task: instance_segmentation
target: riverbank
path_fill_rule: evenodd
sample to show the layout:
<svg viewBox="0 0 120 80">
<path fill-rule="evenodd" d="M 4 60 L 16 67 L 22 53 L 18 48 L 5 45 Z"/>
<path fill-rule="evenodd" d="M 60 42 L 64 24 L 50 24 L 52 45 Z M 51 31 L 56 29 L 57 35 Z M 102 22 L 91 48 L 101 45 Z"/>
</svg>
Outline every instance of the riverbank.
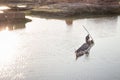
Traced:
<svg viewBox="0 0 120 80">
<path fill-rule="evenodd" d="M 56 4 L 52 4 L 48 5 L 40 6 L 36 8 L 31 11 L 33 14 L 43 13 L 46 14 L 44 13 L 58 16 L 68 16 L 79 15 L 94 14 L 103 14 L 101 15 L 106 14 L 120 14 L 120 5 L 101 5 L 93 4 L 79 3 L 58 3 Z"/>
</svg>

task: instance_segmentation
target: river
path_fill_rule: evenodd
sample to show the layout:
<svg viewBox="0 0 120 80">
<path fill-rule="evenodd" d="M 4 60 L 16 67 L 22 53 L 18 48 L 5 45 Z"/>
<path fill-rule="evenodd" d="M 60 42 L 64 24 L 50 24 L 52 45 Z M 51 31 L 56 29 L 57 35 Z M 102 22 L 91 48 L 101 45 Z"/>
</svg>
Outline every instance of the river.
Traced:
<svg viewBox="0 0 120 80">
<path fill-rule="evenodd" d="M 0 80 L 120 80 L 120 48 L 119 42 L 120 40 L 120 16 L 104 17 L 93 18 L 69 19 L 54 19 L 42 18 L 34 16 L 26 16 L 26 18 L 28 18 L 32 20 L 32 21 L 25 24 L 13 25 L 1 25 L 0 34 Z M 76 60 L 75 51 L 77 49 L 85 42 L 85 37 L 87 33 L 83 27 L 81 26 L 84 25 L 90 33 L 94 39 L 95 45 L 91 48 L 90 53 L 88 56 L 84 55 L 80 57 Z"/>
</svg>

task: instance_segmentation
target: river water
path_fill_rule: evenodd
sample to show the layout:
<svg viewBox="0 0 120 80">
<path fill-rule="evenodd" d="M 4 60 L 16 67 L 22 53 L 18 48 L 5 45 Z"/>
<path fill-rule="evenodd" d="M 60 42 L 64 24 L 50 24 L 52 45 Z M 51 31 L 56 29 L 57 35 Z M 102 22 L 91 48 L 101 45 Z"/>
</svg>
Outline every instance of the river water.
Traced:
<svg viewBox="0 0 120 80">
<path fill-rule="evenodd" d="M 32 20 L 32 21 L 25 24 L 19 23 L 21 24 L 13 25 L 1 25 L 0 34 L 0 80 L 120 80 L 120 48 L 119 42 L 120 40 L 120 16 L 106 17 L 93 18 L 71 19 L 73 18 L 67 19 L 49 19 L 32 16 L 26 16 L 26 18 L 28 18 Z M 80 57 L 76 60 L 76 57 L 74 51 L 80 47 L 85 41 L 85 37 L 87 33 L 83 27 L 81 26 L 84 25 L 91 34 L 95 42 L 95 44 L 91 49 L 89 56 L 84 55 Z"/>
</svg>

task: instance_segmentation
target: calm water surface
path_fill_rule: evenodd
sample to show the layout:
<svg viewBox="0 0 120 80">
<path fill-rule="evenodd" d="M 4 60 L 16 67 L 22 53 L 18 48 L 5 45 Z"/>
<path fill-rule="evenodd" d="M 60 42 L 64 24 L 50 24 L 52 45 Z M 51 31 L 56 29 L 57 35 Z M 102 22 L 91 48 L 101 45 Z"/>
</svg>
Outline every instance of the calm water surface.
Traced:
<svg viewBox="0 0 120 80">
<path fill-rule="evenodd" d="M 120 16 L 111 17 L 93 18 L 87 18 L 74 20 L 70 19 L 65 20 L 53 19 L 48 19 L 36 17 L 28 16 L 26 17 L 33 20 L 32 21 L 25 24 L 13 25 L 1 25 L 0 38 L 0 80 L 120 80 L 120 48 L 119 42 L 120 40 Z M 80 57 L 76 62 L 75 58 L 75 54 L 74 51 L 82 45 L 85 41 L 84 39 L 87 34 L 87 33 L 81 25 L 85 25 L 87 29 L 88 29 L 95 41 L 95 44 L 91 50 L 89 56 L 84 55 Z"/>
</svg>

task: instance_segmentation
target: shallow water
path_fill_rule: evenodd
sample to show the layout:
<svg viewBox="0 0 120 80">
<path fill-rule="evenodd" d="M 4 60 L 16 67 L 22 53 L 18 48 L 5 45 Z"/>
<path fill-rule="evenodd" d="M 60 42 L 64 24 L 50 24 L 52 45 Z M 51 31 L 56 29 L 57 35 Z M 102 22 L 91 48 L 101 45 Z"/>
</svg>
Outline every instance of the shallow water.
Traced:
<svg viewBox="0 0 120 80">
<path fill-rule="evenodd" d="M 32 19 L 32 22 L 29 22 L 22 26 L 22 24 L 19 30 L 16 25 L 12 25 L 12 30 L 10 29 L 9 31 L 9 25 L 4 28 L 0 29 L 0 80 L 119 80 L 120 78 L 119 73 L 120 75 L 120 69 L 119 71 L 120 63 L 120 48 L 119 50 L 120 45 L 119 44 L 120 38 L 119 33 L 120 35 L 120 16 L 109 17 L 95 18 L 87 18 L 74 20 L 70 19 L 65 20 L 53 19 L 49 19 L 41 18 L 37 17 L 27 16 L 27 18 Z M 78 58 L 77 62 L 76 59 L 74 51 L 82 45 L 85 41 L 84 39 L 87 34 L 87 33 L 82 26 L 83 24 L 88 30 L 91 34 L 95 42 L 95 44 L 92 48 L 90 52 L 89 56 L 84 55 Z"/>
</svg>

